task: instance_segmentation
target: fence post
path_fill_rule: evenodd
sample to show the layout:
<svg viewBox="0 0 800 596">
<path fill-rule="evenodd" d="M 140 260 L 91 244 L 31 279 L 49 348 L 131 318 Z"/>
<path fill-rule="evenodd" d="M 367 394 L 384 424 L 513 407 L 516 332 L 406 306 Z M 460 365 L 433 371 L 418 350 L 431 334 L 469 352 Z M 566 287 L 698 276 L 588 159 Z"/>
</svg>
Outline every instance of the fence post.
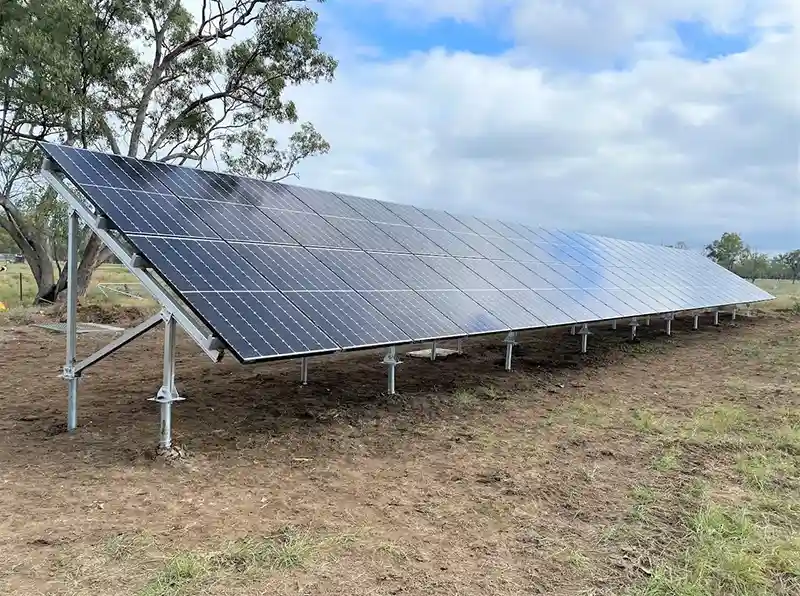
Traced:
<svg viewBox="0 0 800 596">
<path fill-rule="evenodd" d="M 19 295 L 20 305 L 23 306 L 23 276 L 22 272 L 19 272 Z"/>
</svg>

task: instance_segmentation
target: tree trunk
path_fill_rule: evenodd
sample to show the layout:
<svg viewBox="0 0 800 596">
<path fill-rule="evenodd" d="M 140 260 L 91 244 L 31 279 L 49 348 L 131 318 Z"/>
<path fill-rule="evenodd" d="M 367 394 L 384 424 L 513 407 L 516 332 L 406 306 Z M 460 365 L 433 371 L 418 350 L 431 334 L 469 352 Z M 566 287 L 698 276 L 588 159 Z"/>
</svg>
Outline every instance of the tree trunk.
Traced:
<svg viewBox="0 0 800 596">
<path fill-rule="evenodd" d="M 95 234 L 91 234 L 82 253 L 76 272 L 77 282 L 77 294 L 79 298 L 85 295 L 89 287 L 93 273 L 108 257 L 111 253 L 103 246 L 100 240 Z M 57 281 L 49 285 L 42 294 L 40 301 L 53 303 L 64 298 L 67 285 L 68 263 L 66 263 Z"/>
<path fill-rule="evenodd" d="M 4 217 L 0 215 L 0 228 L 4 229 L 11 237 L 22 253 L 32 273 L 38 289 L 35 303 L 39 303 L 43 288 L 51 287 L 54 283 L 54 273 L 53 264 L 50 257 L 51 253 L 48 240 L 26 222 L 23 215 L 17 210 L 15 206 L 4 198 L 0 196 L 0 207 Z"/>
</svg>

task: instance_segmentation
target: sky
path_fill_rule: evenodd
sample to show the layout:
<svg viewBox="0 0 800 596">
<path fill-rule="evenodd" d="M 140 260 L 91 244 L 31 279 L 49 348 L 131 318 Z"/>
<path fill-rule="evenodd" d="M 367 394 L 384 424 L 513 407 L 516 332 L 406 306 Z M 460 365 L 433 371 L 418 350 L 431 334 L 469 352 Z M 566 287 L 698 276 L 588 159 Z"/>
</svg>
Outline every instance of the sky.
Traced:
<svg viewBox="0 0 800 596">
<path fill-rule="evenodd" d="M 335 81 L 291 90 L 302 120 L 310 120 L 331 144 L 331 153 L 302 162 L 294 183 L 393 201 L 655 243 L 685 242 L 699 248 L 728 231 L 739 232 L 753 248 L 772 253 L 800 247 L 800 3 L 796 0 L 424 0 L 328 0 L 319 7 L 322 45 L 340 61 Z"/>
</svg>

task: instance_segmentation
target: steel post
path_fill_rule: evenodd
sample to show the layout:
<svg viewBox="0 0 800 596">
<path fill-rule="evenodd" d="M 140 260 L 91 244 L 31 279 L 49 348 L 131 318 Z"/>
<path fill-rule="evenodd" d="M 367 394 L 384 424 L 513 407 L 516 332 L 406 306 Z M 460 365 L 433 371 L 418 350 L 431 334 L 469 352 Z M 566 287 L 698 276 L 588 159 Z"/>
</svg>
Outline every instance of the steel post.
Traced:
<svg viewBox="0 0 800 596">
<path fill-rule="evenodd" d="M 693 325 L 692 330 L 698 330 L 699 328 L 699 316 L 700 315 L 696 314 L 693 317 Z"/>
<path fill-rule="evenodd" d="M 77 427 L 77 402 L 78 386 L 80 375 L 74 372 L 76 356 L 77 332 L 77 305 L 78 227 L 79 221 L 77 212 L 72 211 L 69 216 L 68 226 L 67 301 L 67 336 L 66 361 L 62 376 L 68 381 L 67 430 L 72 433 Z"/>
<path fill-rule="evenodd" d="M 512 363 L 513 347 L 516 343 L 516 332 L 509 332 L 506 337 L 504 341 L 506 345 L 505 358 L 505 370 L 509 373 L 512 369 Z"/>
<path fill-rule="evenodd" d="M 436 350 L 437 346 L 436 341 L 433 341 L 431 345 L 430 359 L 431 361 L 435 361 L 436 357 Z"/>
<path fill-rule="evenodd" d="M 617 330 L 617 322 L 618 321 L 614 320 L 611 325 L 612 330 Z"/>
<path fill-rule="evenodd" d="M 308 384 L 308 359 L 304 356 L 301 360 L 301 384 L 304 386 Z"/>
<path fill-rule="evenodd" d="M 731 315 L 732 315 L 731 320 L 734 321 L 736 320 L 737 313 L 737 309 L 734 305 Z"/>
<path fill-rule="evenodd" d="M 176 330 L 177 326 L 175 318 L 169 313 L 163 314 L 165 326 L 164 353 L 162 385 L 153 401 L 160 404 L 160 429 L 159 452 L 168 451 L 172 446 L 171 425 L 172 403 L 181 400 L 175 386 L 175 354 Z"/>
<path fill-rule="evenodd" d="M 645 320 L 645 326 L 647 326 L 649 327 L 651 323 L 651 317 L 649 316 L 647 316 Z"/>
<path fill-rule="evenodd" d="M 576 325 L 572 325 L 570 329 L 570 335 L 576 335 L 577 330 Z"/>
<path fill-rule="evenodd" d="M 714 318 L 713 322 L 714 326 L 719 326 L 719 310 L 715 310 L 714 313 Z"/>
<path fill-rule="evenodd" d="M 396 347 L 392 346 L 387 349 L 387 353 L 382 362 L 388 366 L 388 383 L 387 392 L 390 396 L 395 394 L 395 373 L 396 367 L 402 362 L 397 359 L 396 352 Z"/>
<path fill-rule="evenodd" d="M 463 353 L 462 342 L 462 338 L 458 338 L 457 341 L 457 352 L 459 355 Z"/>
<path fill-rule="evenodd" d="M 637 318 L 633 318 L 630 323 L 630 327 L 631 331 L 630 336 L 630 341 L 633 341 L 632 342 L 636 340 L 636 336 L 638 324 L 638 320 Z"/>
<path fill-rule="evenodd" d="M 581 353 L 586 354 L 588 350 L 588 337 L 590 334 L 588 324 L 583 324 L 579 332 L 581 336 Z"/>
</svg>

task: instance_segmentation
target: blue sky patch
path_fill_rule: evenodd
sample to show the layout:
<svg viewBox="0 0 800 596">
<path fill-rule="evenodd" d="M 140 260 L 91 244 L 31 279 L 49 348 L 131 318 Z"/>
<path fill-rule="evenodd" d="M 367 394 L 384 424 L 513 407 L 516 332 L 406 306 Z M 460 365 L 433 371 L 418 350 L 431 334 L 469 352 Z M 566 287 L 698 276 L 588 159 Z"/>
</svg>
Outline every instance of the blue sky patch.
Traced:
<svg viewBox="0 0 800 596">
<path fill-rule="evenodd" d="M 452 52 L 462 51 L 485 55 L 499 55 L 513 48 L 513 40 L 505 36 L 501 26 L 494 23 L 477 24 L 462 22 L 448 18 L 439 19 L 433 22 L 401 20 L 395 18 L 379 5 L 373 5 L 358 3 L 357 5 L 333 4 L 328 8 L 331 17 L 351 35 L 363 44 L 380 50 L 379 59 L 397 59 L 416 52 L 425 52 L 437 48 L 444 48 Z"/>
<path fill-rule="evenodd" d="M 747 51 L 753 44 L 748 34 L 725 34 L 712 31 L 707 24 L 701 21 L 679 21 L 674 24 L 673 28 L 683 47 L 683 54 L 692 60 L 705 61 L 712 60 Z"/>
</svg>

